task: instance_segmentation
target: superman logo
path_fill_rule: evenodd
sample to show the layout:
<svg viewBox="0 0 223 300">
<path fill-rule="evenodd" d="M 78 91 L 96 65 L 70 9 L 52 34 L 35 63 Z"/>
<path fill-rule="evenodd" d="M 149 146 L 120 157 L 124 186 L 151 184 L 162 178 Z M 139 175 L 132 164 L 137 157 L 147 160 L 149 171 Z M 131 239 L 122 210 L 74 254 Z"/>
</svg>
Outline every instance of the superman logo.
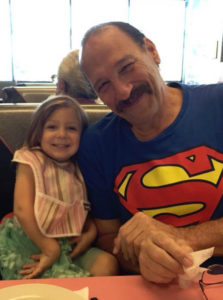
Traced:
<svg viewBox="0 0 223 300">
<path fill-rule="evenodd" d="M 210 219 L 218 206 L 221 200 L 223 192 L 223 182 L 222 178 L 223 164 L 223 154 L 205 146 L 201 146 L 164 158 L 131 165 L 123 167 L 116 177 L 115 181 L 114 190 L 118 195 L 122 204 L 132 215 L 138 211 L 142 211 L 152 217 L 154 217 L 163 222 L 174 225 L 181 226 L 206 221 Z"/>
</svg>

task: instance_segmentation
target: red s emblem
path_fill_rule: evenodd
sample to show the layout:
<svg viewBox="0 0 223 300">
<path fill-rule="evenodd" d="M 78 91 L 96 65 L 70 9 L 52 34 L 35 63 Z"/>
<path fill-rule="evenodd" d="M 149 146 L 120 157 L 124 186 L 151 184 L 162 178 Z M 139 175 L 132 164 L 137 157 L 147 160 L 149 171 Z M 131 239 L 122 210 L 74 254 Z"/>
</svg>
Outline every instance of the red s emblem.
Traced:
<svg viewBox="0 0 223 300">
<path fill-rule="evenodd" d="M 127 210 L 133 214 L 139 211 L 143 211 L 147 214 L 169 224 L 181 226 L 208 220 L 210 219 L 219 203 L 223 194 L 223 182 L 222 178 L 223 164 L 223 154 L 205 146 L 201 146 L 161 159 L 148 161 L 143 163 L 123 167 L 115 179 L 114 191 L 118 194 L 122 204 Z"/>
</svg>

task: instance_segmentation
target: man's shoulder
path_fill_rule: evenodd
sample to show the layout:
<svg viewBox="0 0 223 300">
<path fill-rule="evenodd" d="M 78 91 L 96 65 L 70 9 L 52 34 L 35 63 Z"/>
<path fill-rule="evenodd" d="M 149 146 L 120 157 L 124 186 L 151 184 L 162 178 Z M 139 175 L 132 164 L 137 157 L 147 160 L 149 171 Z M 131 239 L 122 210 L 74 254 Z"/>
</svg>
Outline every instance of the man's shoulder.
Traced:
<svg viewBox="0 0 223 300">
<path fill-rule="evenodd" d="M 92 162 L 96 157 L 99 157 L 99 161 L 102 158 L 103 154 L 109 152 L 112 144 L 114 144 L 114 140 L 117 136 L 117 132 L 119 132 L 120 124 L 124 121 L 114 113 L 109 113 L 103 117 L 99 120 L 87 128 L 82 135 L 78 152 L 78 162 L 80 163 L 80 167 L 82 166 L 83 162 L 86 163 L 86 161 L 90 156 Z"/>
<path fill-rule="evenodd" d="M 111 112 L 107 114 L 99 120 L 94 123 L 87 128 L 84 133 L 84 136 L 89 135 L 95 135 L 99 134 L 102 135 L 105 131 L 107 135 L 108 133 L 108 132 L 113 130 L 122 119 L 114 113 L 112 112 Z"/>
<path fill-rule="evenodd" d="M 183 92 L 185 98 L 189 97 L 190 99 L 194 99 L 202 101 L 206 101 L 208 102 L 217 100 L 217 101 L 222 99 L 223 95 L 223 83 L 202 84 L 193 84 L 173 83 L 168 83 L 168 86 L 171 86 L 177 88 L 181 88 Z"/>
<path fill-rule="evenodd" d="M 201 89 L 199 90 L 223 90 L 223 82 L 207 84 L 187 84 L 179 82 L 167 82 L 167 85 L 172 87 L 186 89 L 197 90 Z"/>
<path fill-rule="evenodd" d="M 195 84 L 191 85 L 187 84 L 180 84 L 180 85 L 182 89 L 186 89 L 199 92 L 211 92 L 222 93 L 223 91 L 223 82 L 221 83 L 203 84 Z"/>
<path fill-rule="evenodd" d="M 107 145 L 111 145 L 111 141 L 113 141 L 119 134 L 120 129 L 125 121 L 114 113 L 112 112 L 106 115 L 96 122 L 88 127 L 84 132 L 81 138 L 79 153 L 84 147 L 85 151 L 84 149 L 85 152 L 87 147 L 88 148 L 94 149 L 94 148 L 98 149 L 99 145 L 104 148 L 106 144 Z"/>
<path fill-rule="evenodd" d="M 200 99 L 202 101 L 207 101 L 207 103 L 213 103 L 213 101 L 218 101 L 219 103 L 223 103 L 222 101 L 223 93 L 223 83 L 214 83 L 212 84 L 204 84 L 192 86 L 191 85 L 190 90 L 193 95 L 196 99 Z"/>
</svg>

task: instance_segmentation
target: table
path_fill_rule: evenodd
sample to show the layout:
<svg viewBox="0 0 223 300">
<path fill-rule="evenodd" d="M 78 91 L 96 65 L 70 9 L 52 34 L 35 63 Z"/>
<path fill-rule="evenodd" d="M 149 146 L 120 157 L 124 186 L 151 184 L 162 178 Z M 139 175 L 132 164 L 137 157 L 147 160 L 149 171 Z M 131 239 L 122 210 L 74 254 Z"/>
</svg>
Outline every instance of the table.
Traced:
<svg viewBox="0 0 223 300">
<path fill-rule="evenodd" d="M 118 276 L 96 277 L 68 278 L 41 279 L 19 280 L 4 280 L 0 281 L 0 288 L 19 284 L 34 283 L 41 283 L 52 284 L 73 290 L 77 290 L 89 286 L 89 293 L 90 297 L 96 297 L 100 300 L 171 300 L 202 300 L 204 299 L 198 283 L 193 283 L 188 289 L 182 290 L 177 284 L 165 285 L 158 285 L 146 282 L 140 275 L 130 275 L 128 276 Z M 211 293 L 211 300 L 223 299 L 218 295 L 223 293 L 223 285 L 221 286 L 216 286 Z"/>
</svg>

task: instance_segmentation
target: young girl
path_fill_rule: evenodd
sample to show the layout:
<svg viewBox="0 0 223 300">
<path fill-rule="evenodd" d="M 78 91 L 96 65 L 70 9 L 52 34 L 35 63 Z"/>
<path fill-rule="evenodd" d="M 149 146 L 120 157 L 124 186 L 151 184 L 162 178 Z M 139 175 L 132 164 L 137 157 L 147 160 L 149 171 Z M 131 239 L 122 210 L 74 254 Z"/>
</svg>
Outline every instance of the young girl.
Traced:
<svg viewBox="0 0 223 300">
<path fill-rule="evenodd" d="M 14 197 L 14 218 L 6 219 L 0 230 L 0 271 L 3 279 L 15 279 L 41 277 L 70 277 L 115 275 L 118 271 L 117 261 L 114 256 L 99 249 L 90 246 L 96 238 L 96 227 L 88 215 L 88 211 L 90 206 L 87 200 L 84 182 L 76 162 L 75 155 L 78 149 L 81 133 L 87 125 L 87 119 L 85 113 L 77 102 L 69 96 L 59 95 L 45 100 L 37 109 L 33 116 L 24 146 L 15 152 L 13 160 L 18 163 Z"/>
</svg>

